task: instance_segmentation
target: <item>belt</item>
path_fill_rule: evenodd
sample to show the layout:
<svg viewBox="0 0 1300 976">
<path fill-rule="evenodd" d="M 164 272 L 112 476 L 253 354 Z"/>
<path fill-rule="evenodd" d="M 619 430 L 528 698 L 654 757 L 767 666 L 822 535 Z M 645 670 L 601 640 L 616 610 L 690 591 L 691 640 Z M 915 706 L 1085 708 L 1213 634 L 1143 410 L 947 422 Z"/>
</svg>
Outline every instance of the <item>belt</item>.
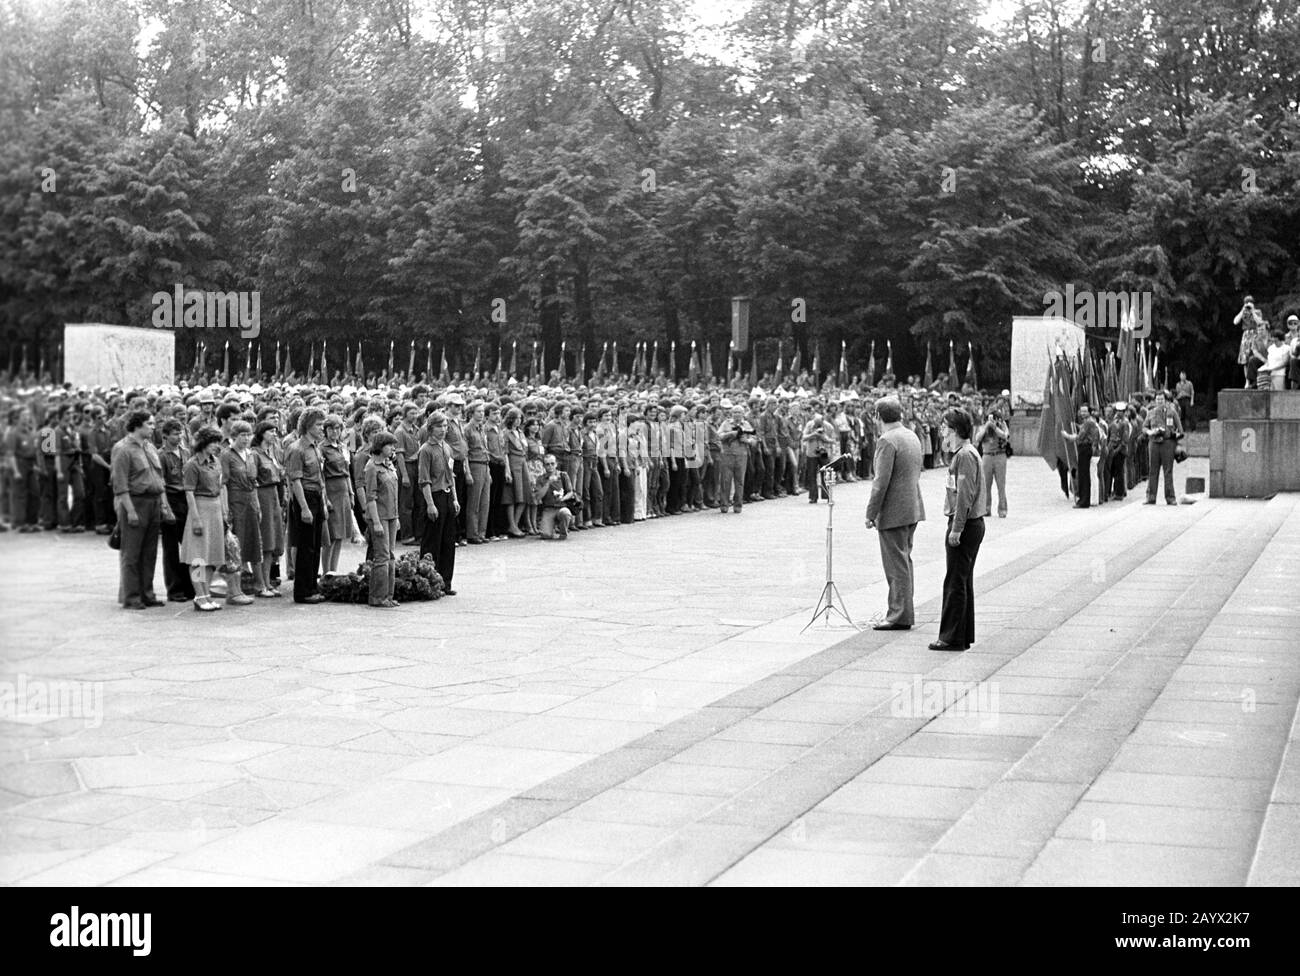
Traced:
<svg viewBox="0 0 1300 976">
<path fill-rule="evenodd" d="M 130 492 L 129 494 L 131 498 L 158 498 L 164 493 L 160 491 L 155 493 L 147 492 L 138 493 L 134 492 Z"/>
</svg>

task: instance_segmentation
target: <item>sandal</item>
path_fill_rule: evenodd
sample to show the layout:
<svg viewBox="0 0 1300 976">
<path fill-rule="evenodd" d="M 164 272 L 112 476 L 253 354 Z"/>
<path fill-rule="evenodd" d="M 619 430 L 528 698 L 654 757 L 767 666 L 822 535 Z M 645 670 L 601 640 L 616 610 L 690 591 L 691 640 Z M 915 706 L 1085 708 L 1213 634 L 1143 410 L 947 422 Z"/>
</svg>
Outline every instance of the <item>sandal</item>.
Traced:
<svg viewBox="0 0 1300 976">
<path fill-rule="evenodd" d="M 268 588 L 256 592 L 256 597 L 261 598 L 275 598 L 280 596 L 279 592 Z"/>
<path fill-rule="evenodd" d="M 210 599 L 201 600 L 197 599 L 194 601 L 195 611 L 208 612 L 217 611 L 221 609 L 221 605 Z"/>
</svg>

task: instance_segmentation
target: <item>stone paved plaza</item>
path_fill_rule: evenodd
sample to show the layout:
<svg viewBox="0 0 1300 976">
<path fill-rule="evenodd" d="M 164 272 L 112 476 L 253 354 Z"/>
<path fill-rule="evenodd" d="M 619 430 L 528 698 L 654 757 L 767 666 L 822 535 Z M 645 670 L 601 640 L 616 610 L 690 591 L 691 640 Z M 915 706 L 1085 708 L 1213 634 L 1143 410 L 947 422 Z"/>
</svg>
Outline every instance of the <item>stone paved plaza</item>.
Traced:
<svg viewBox="0 0 1300 976">
<path fill-rule="evenodd" d="M 116 559 L 100 537 L 2 536 L 1 680 L 16 690 L 78 691 L 81 709 L 50 720 L 11 707 L 0 726 L 0 883 L 26 885 L 937 884 L 1284 885 L 1300 884 L 1300 603 L 1300 496 L 1143 507 L 1140 494 L 1087 511 L 1072 510 L 1040 459 L 1013 459 L 1010 518 L 991 520 L 977 566 L 978 643 L 965 654 L 933 652 L 943 571 L 942 471 L 922 476 L 928 513 L 916 537 L 918 628 L 907 634 L 818 626 L 801 635 L 822 585 L 825 509 L 795 498 L 748 505 L 740 517 L 705 513 L 579 534 L 566 544 L 522 541 L 458 550 L 457 598 L 380 613 L 360 607 L 265 601 L 204 616 L 181 604 L 134 614 L 115 607 Z M 876 538 L 862 527 L 868 483 L 838 490 L 835 573 L 851 613 L 863 625 L 885 606 Z M 1193 459 L 1177 475 L 1205 475 L 1205 461 Z"/>
</svg>

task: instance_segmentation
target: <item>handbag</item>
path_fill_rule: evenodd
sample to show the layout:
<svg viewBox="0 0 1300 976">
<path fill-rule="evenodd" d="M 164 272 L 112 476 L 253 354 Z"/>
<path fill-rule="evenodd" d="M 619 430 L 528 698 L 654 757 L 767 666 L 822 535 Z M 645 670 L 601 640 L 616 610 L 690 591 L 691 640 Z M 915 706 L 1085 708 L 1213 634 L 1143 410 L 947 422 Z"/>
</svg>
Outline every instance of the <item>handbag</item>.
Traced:
<svg viewBox="0 0 1300 976">
<path fill-rule="evenodd" d="M 107 540 L 107 543 L 111 550 L 121 550 L 122 542 L 120 522 L 115 522 L 113 529 Z"/>
<path fill-rule="evenodd" d="M 1175 447 L 1174 456 L 1175 463 L 1181 463 L 1187 460 L 1188 456 L 1188 450 L 1180 443 Z"/>
<path fill-rule="evenodd" d="M 1014 450 L 1009 440 L 1006 444 L 1005 451 L 1007 457 L 1010 458 L 1014 456 Z"/>
</svg>

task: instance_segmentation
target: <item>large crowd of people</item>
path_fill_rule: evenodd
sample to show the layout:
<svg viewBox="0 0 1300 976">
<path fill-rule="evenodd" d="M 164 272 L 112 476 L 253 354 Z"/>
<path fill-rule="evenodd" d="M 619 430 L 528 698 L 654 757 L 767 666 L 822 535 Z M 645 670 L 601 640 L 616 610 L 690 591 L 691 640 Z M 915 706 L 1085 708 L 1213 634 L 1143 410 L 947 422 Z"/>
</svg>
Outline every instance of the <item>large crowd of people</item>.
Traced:
<svg viewBox="0 0 1300 976">
<path fill-rule="evenodd" d="M 915 375 L 900 384 L 888 371 L 882 380 L 799 377 L 680 383 L 666 377 L 592 376 L 588 382 L 452 375 L 425 382 L 339 374 L 329 384 L 296 378 L 204 377 L 148 389 L 89 389 L 27 381 L 0 389 L 0 531 L 83 533 L 121 536 L 122 604 L 132 609 L 164 603 L 153 591 L 153 568 L 161 549 L 167 600 L 192 602 L 201 612 L 220 608 L 213 594 L 224 586 L 226 606 L 280 597 L 281 573 L 292 581 L 295 602 L 319 603 L 318 577 L 338 570 L 344 541 L 367 544 L 367 560 L 390 571 L 372 573 L 372 606 L 392 607 L 391 572 L 398 547 L 415 547 L 434 561 L 452 597 L 457 549 L 533 537 L 557 542 L 574 534 L 708 510 L 739 515 L 750 503 L 795 496 L 822 498 L 818 470 L 831 462 L 840 480 L 870 479 L 882 426 L 875 404 L 884 396 L 898 404 L 898 425 L 916 434 L 922 469 L 948 465 L 958 448 L 947 443 L 945 414 L 957 408 L 971 419 L 968 441 L 980 462 L 982 514 L 1007 516 L 1006 463 L 1011 447 L 1009 394 L 950 388 L 946 374 L 928 385 Z M 1094 462 L 1099 502 L 1122 498 L 1144 479 L 1153 503 L 1162 471 L 1168 500 L 1176 441 L 1195 425 L 1195 392 L 1184 373 L 1175 391 L 1149 391 L 1080 415 L 1078 425 L 1062 432 L 1075 445 L 1073 470 L 1059 466 L 1062 491 L 1082 508 L 1091 504 Z M 1243 355 L 1255 356 L 1253 317 L 1244 307 Z M 1300 339 L 1294 315 L 1285 346 Z"/>
<path fill-rule="evenodd" d="M 842 481 L 870 478 L 878 427 L 874 399 L 892 392 L 904 402 L 905 421 L 923 446 L 926 468 L 945 463 L 939 432 L 941 411 L 959 405 L 977 418 L 1009 415 L 1008 396 L 924 388 L 917 378 L 818 386 L 806 375 L 781 381 L 675 384 L 666 377 L 521 384 L 513 378 L 453 378 L 428 384 L 340 377 L 337 383 L 206 381 L 149 389 L 80 389 L 44 384 L 5 392 L 0 516 L 14 532 L 96 532 L 121 536 L 124 607 L 161 605 L 152 587 L 153 563 L 160 549 L 168 598 L 208 612 L 221 606 L 212 596 L 225 583 L 227 606 L 278 597 L 282 569 L 298 602 L 319 602 L 319 575 L 337 571 L 344 541 L 365 542 L 371 563 L 391 566 L 396 547 L 416 546 L 436 562 L 447 595 L 452 595 L 457 549 L 531 537 L 555 541 L 580 533 L 709 510 L 739 515 L 749 503 L 802 495 L 815 504 L 822 496 L 817 471 L 832 461 Z M 372 605 L 392 606 L 391 593 L 376 592 Z"/>
</svg>

